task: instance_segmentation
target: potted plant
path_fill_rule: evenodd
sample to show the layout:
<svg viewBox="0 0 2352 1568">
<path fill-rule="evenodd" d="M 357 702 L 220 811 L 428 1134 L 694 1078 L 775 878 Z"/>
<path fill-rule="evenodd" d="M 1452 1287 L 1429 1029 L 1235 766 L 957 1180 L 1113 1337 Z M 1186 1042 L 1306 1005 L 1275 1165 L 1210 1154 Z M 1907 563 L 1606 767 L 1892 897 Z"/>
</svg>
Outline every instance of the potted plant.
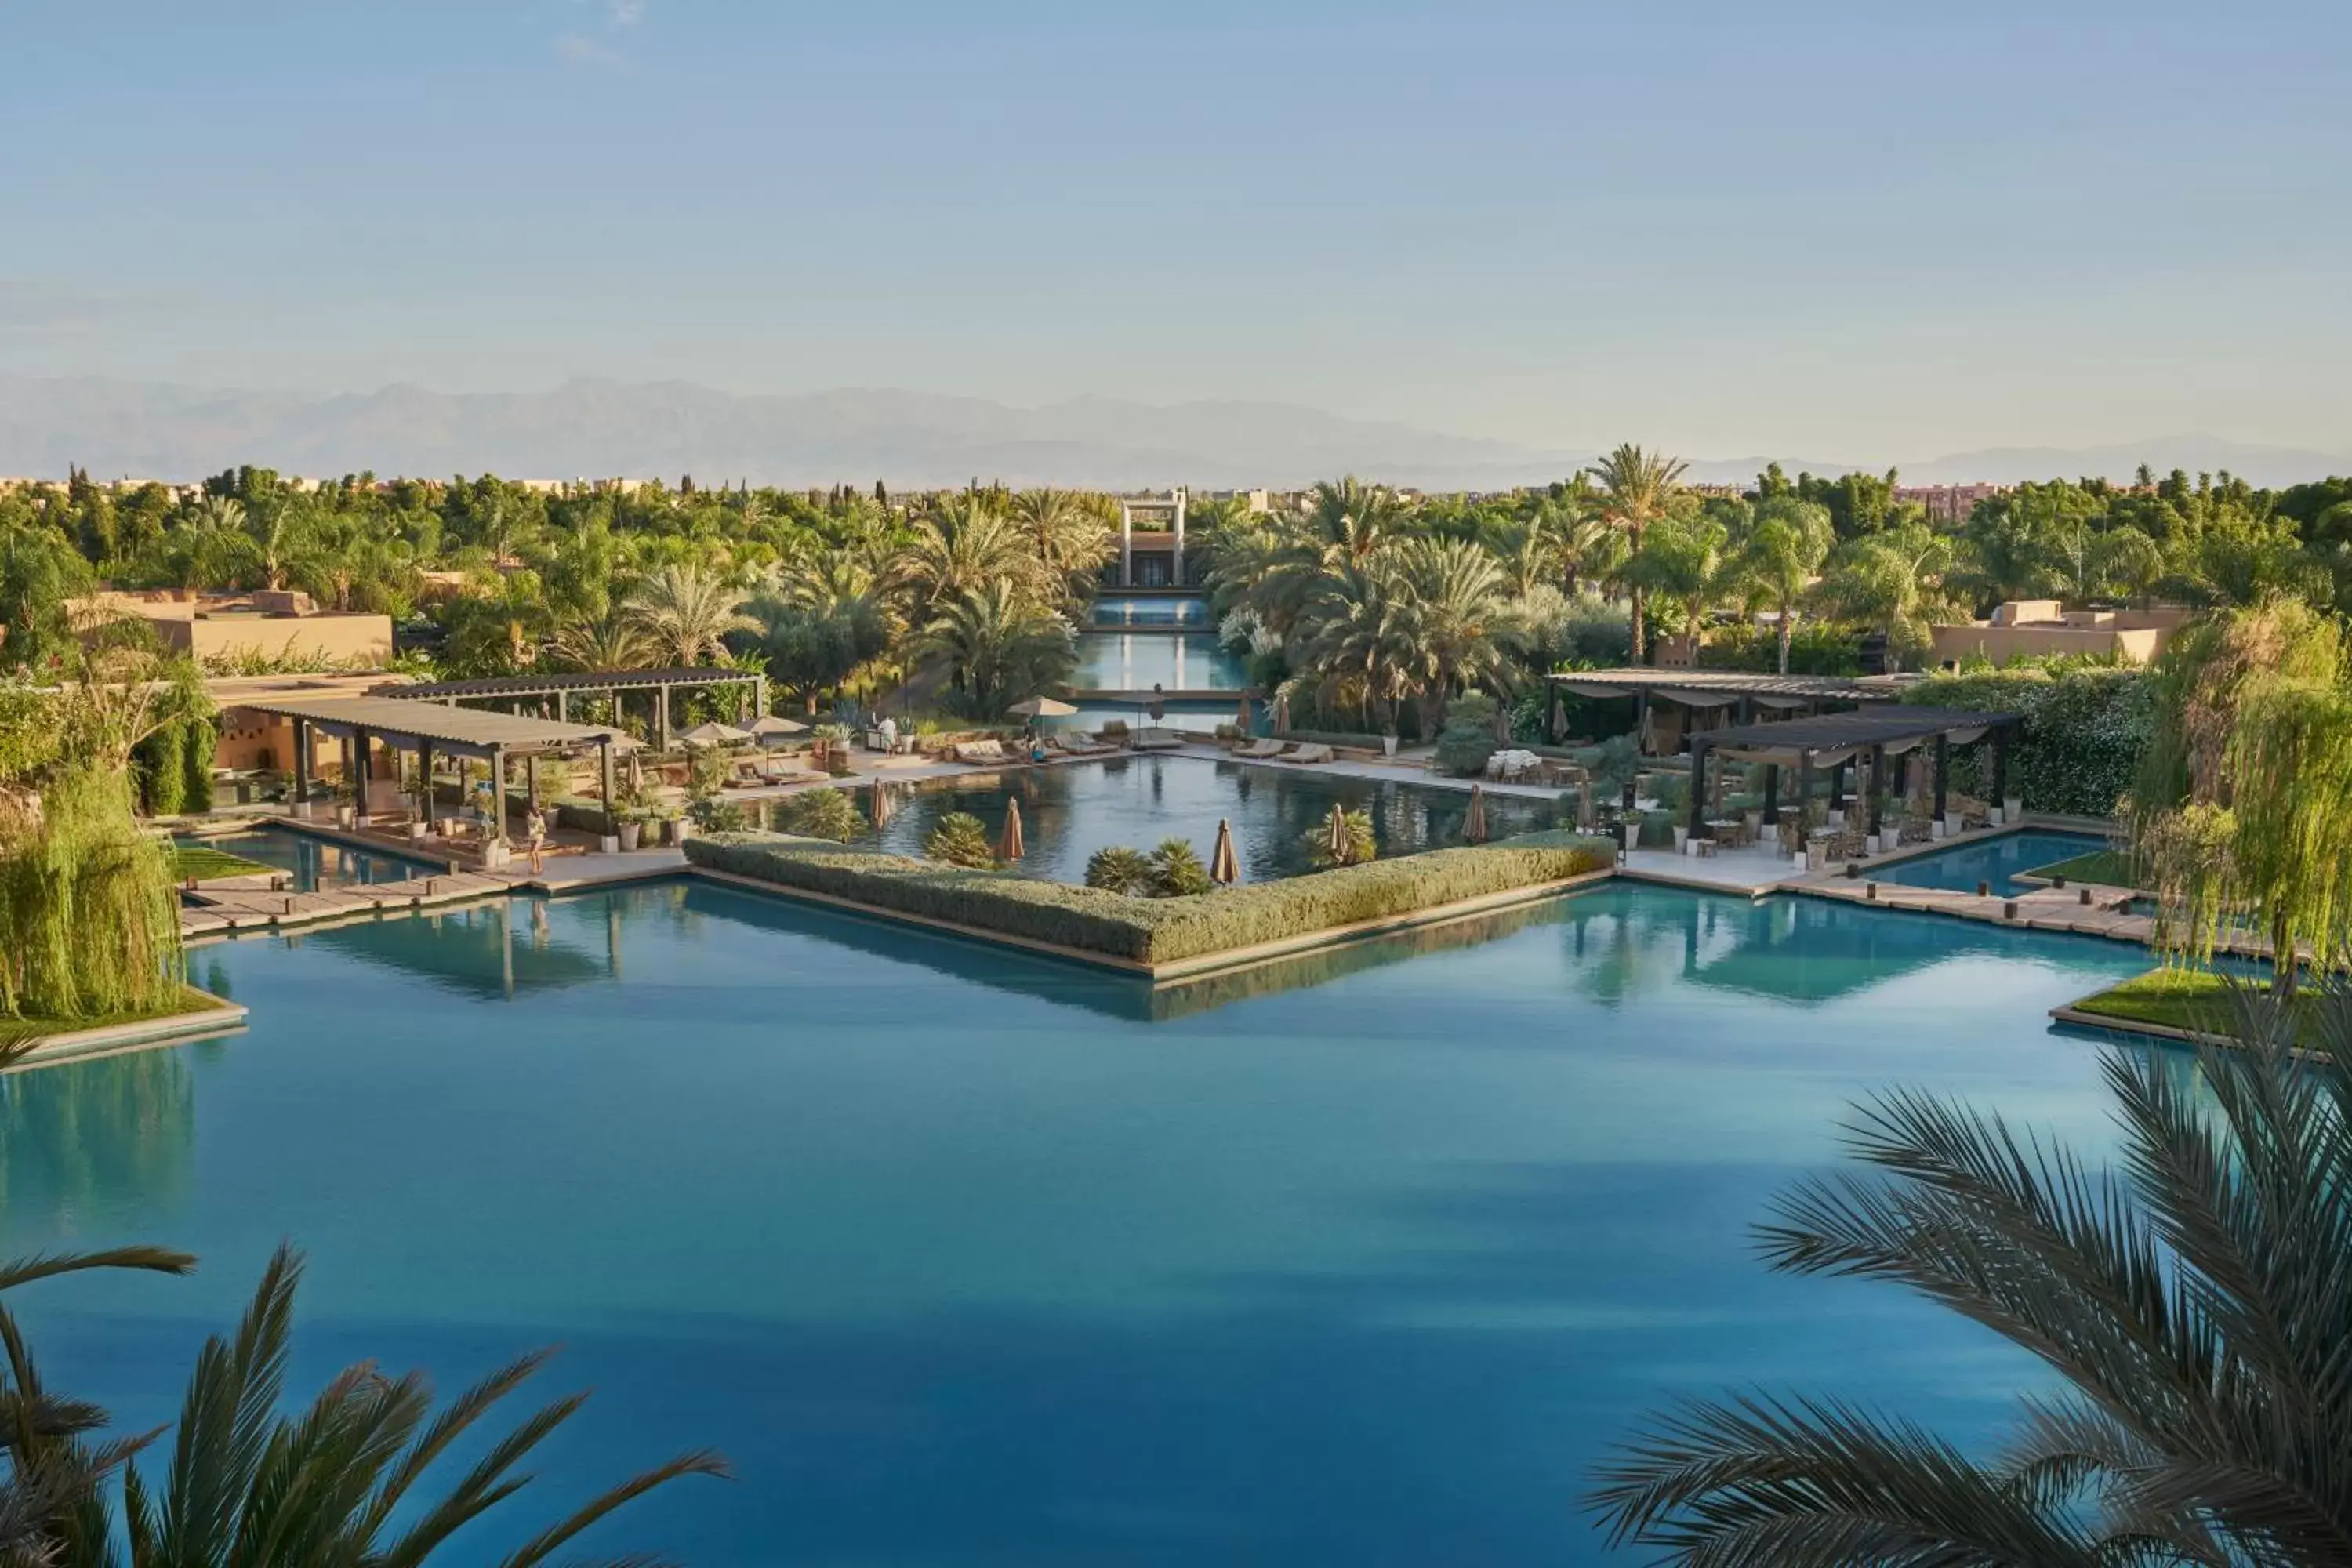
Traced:
<svg viewBox="0 0 2352 1568">
<path fill-rule="evenodd" d="M 646 819 L 642 808 L 631 806 L 622 812 L 615 826 L 618 847 L 621 852 L 633 852 L 638 849 Z"/>
<path fill-rule="evenodd" d="M 846 726 L 835 723 L 816 725 L 814 731 L 818 763 L 828 773 L 836 776 L 848 774 L 854 771 L 854 761 L 850 748 L 851 731 Z"/>
<path fill-rule="evenodd" d="M 1395 722 L 1391 720 L 1384 725 L 1381 735 L 1381 742 L 1385 757 L 1391 760 L 1396 756 L 1399 745 L 1399 737 Z"/>
<path fill-rule="evenodd" d="M 1687 855 L 1689 851 L 1688 844 L 1689 831 L 1686 823 L 1677 822 L 1672 827 L 1673 843 L 1675 851 L 1677 855 Z"/>
<path fill-rule="evenodd" d="M 333 788 L 334 805 L 334 819 L 338 827 L 346 830 L 353 829 L 356 820 L 355 787 L 354 781 L 346 778 L 338 780 Z"/>
</svg>

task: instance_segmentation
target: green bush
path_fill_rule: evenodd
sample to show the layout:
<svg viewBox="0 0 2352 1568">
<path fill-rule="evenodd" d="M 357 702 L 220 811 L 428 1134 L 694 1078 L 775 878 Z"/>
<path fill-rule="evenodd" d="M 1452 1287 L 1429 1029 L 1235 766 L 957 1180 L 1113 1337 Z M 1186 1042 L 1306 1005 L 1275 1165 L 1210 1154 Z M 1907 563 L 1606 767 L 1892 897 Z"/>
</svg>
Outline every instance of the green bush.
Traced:
<svg viewBox="0 0 2352 1568">
<path fill-rule="evenodd" d="M 1089 858 L 1083 877 L 1087 887 L 1134 896 L 1149 896 L 1153 885 L 1151 858 L 1129 846 L 1107 846 L 1094 852 Z"/>
<path fill-rule="evenodd" d="M 2024 716 L 2023 732 L 2010 746 L 2007 785 L 2029 810 L 2102 818 L 2114 816 L 2119 798 L 2128 792 L 2157 721 L 2154 683 L 2147 670 L 2125 668 L 2078 668 L 2059 669 L 2019 668 L 1931 678 L 1911 689 L 1905 700 L 1920 705 L 1970 710 L 2019 712 Z M 1974 746 L 1951 752 L 1954 789 L 1984 799 L 1990 791 L 1990 748 Z"/>
<path fill-rule="evenodd" d="M 141 807 L 146 815 L 154 816 L 179 816 L 184 804 L 186 772 L 183 727 L 177 721 L 164 724 L 140 742 L 133 752 L 133 769 Z"/>
<path fill-rule="evenodd" d="M 1600 840 L 1555 830 L 1192 896 L 1159 900 L 931 864 L 871 849 L 764 834 L 724 835 L 689 840 L 685 853 L 698 866 L 892 910 L 1141 963 L 1168 963 L 1239 949 L 1367 921 L 1394 917 L 1511 889 L 1559 881 L 1613 865 L 1613 851 Z"/>
<path fill-rule="evenodd" d="M 1171 837 L 1163 840 L 1150 856 L 1152 895 L 1165 899 L 1200 895 L 1213 892 L 1216 885 L 1192 843 L 1181 837 Z"/>
<path fill-rule="evenodd" d="M 994 848 L 980 818 L 961 812 L 945 815 L 924 840 L 925 857 L 934 861 L 967 869 L 992 870 L 997 868 Z"/>
<path fill-rule="evenodd" d="M 556 825 L 577 831 L 604 837 L 615 832 L 604 806 L 597 800 L 574 796 L 558 796 L 548 802 L 549 815 Z"/>
<path fill-rule="evenodd" d="M 1346 811 L 1335 805 L 1333 811 L 1341 816 L 1341 849 L 1335 855 L 1332 848 L 1330 829 L 1328 822 L 1305 833 L 1301 837 L 1311 863 L 1319 870 L 1367 863 L 1376 858 L 1377 848 L 1371 818 L 1368 811 Z"/>
<path fill-rule="evenodd" d="M 866 820 L 845 791 L 824 787 L 803 791 L 782 799 L 775 807 L 775 817 L 780 830 L 801 837 L 846 843 L 866 830 Z"/>
<path fill-rule="evenodd" d="M 184 720 L 183 755 L 185 780 L 182 810 L 189 815 L 209 812 L 214 805 L 214 784 L 213 770 L 218 746 L 218 722 L 210 718 Z"/>
</svg>

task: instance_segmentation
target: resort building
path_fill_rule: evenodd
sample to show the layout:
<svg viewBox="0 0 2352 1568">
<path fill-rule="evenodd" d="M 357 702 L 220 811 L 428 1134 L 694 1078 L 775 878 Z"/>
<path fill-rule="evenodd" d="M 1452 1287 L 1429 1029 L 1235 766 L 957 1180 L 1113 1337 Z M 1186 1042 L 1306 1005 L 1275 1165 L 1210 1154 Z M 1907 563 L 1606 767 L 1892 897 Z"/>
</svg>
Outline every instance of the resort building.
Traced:
<svg viewBox="0 0 2352 1568">
<path fill-rule="evenodd" d="M 1931 627 L 1932 658 L 1941 668 L 1980 658 L 1999 666 L 2020 659 L 2071 655 L 2107 658 L 2142 665 L 2152 662 L 2191 613 L 2176 605 L 2133 610 L 2066 609 L 2057 599 L 2003 602 L 1987 620 Z"/>
<path fill-rule="evenodd" d="M 1898 487 L 1892 491 L 1895 502 L 1920 504 L 1930 522 L 1953 527 L 1968 521 L 1978 502 L 1996 497 L 2011 487 L 1985 482 Z"/>
<path fill-rule="evenodd" d="M 307 594 L 289 590 L 214 595 L 167 589 L 140 592 L 104 591 L 67 604 L 77 623 L 93 625 L 127 618 L 146 620 L 167 648 L 204 660 L 265 659 L 355 668 L 380 668 L 394 657 L 393 626 L 389 616 L 320 610 Z"/>
<path fill-rule="evenodd" d="M 1154 494 L 1121 498 L 1120 551 L 1116 577 L 1106 585 L 1119 588 L 1177 588 L 1200 582 L 1206 563 L 1186 561 L 1185 534 L 1188 491 L 1181 485 L 1164 496 Z"/>
</svg>

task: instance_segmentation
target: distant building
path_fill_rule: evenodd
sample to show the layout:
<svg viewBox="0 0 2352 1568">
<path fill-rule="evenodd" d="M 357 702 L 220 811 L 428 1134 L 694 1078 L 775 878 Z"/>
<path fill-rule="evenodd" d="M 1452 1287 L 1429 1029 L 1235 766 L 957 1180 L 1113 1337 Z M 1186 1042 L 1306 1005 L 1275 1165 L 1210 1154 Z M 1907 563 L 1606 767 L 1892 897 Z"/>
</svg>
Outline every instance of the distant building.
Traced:
<svg viewBox="0 0 2352 1568">
<path fill-rule="evenodd" d="M 1984 482 L 1895 488 L 1891 496 L 1897 504 L 1915 503 L 1921 505 L 1930 522 L 1950 526 L 1967 521 L 1978 503 L 2003 493 L 2011 487 Z"/>
<path fill-rule="evenodd" d="M 2067 610 L 2056 599 L 2004 602 L 1986 621 L 1930 627 L 1933 662 L 1950 667 L 1980 657 L 1999 666 L 2019 659 L 2063 655 L 2084 655 L 2117 658 L 2142 666 L 2152 662 L 2191 613 L 2177 606 L 2159 606 L 2140 610 Z"/>
<path fill-rule="evenodd" d="M 1196 559 L 1188 564 L 1184 550 L 1188 491 L 1181 485 L 1165 495 L 1150 492 L 1120 498 L 1120 549 L 1116 578 L 1106 585 L 1118 588 L 1172 588 L 1198 583 L 1205 563 Z"/>
<path fill-rule="evenodd" d="M 324 668 L 381 669 L 394 656 L 391 617 L 379 614 L 320 611 L 303 592 L 262 590 L 243 594 L 196 594 L 185 590 L 107 591 L 68 603 L 68 610 L 80 625 L 132 617 L 148 622 L 165 647 L 200 659 L 258 658 L 316 663 Z"/>
</svg>

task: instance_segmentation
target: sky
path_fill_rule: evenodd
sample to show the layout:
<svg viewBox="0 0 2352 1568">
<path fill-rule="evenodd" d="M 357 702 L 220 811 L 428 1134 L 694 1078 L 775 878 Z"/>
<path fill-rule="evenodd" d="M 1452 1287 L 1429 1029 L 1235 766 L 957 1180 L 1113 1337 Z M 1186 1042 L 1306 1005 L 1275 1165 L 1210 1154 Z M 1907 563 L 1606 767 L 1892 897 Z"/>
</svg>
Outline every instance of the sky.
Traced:
<svg viewBox="0 0 2352 1568">
<path fill-rule="evenodd" d="M 2352 434 L 2352 5 L 1985 0 L 1965 5 L 1455 0 L 0 0 L 0 371 L 338 393 L 404 381 L 447 391 L 533 390 L 575 376 L 688 380 L 742 393 L 891 385 L 1034 405 L 1077 395 L 1266 399 L 1563 450 L 1641 439 L 1696 455 L 1927 456 L 1998 445 L 2084 445 L 2188 432 L 2346 452 Z"/>
</svg>

